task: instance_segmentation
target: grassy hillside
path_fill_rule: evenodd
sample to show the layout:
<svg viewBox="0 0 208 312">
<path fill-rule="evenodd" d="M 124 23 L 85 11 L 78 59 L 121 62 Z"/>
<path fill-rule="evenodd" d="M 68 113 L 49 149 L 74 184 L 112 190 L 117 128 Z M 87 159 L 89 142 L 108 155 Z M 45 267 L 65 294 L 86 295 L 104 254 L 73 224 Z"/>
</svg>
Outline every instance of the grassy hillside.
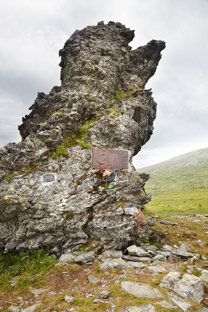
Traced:
<svg viewBox="0 0 208 312">
<path fill-rule="evenodd" d="M 150 174 L 150 178 L 146 185 L 146 192 L 152 192 L 152 201 L 146 206 L 148 211 L 152 214 L 156 214 L 162 216 L 166 216 L 202 213 L 208 214 L 208 148 L 207 148 L 188 153 L 153 166 L 146 167 L 138 170 L 140 172 L 145 172 Z"/>
</svg>

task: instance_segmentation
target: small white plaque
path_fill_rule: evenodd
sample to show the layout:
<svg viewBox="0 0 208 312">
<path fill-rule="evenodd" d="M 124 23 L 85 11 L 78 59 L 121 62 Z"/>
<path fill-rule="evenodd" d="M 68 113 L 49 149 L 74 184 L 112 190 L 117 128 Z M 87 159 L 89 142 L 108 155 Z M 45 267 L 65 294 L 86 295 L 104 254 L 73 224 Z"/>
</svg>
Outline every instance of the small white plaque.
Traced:
<svg viewBox="0 0 208 312">
<path fill-rule="evenodd" d="M 138 209 L 135 207 L 128 207 L 124 208 L 125 215 L 126 214 L 135 215 L 133 214 L 138 213 Z"/>
</svg>

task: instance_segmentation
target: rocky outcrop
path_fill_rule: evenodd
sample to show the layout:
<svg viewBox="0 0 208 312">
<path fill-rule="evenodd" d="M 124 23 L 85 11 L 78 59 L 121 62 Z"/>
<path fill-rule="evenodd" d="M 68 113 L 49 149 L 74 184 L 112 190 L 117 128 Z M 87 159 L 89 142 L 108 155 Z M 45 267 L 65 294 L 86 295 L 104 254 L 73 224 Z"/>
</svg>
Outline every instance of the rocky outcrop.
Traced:
<svg viewBox="0 0 208 312">
<path fill-rule="evenodd" d="M 19 128 L 22 138 L 21 144 L 10 143 L 0 150 L 0 213 L 0 247 L 2 251 L 32 249 L 47 245 L 54 252 L 58 253 L 68 248 L 76 250 L 84 244 L 94 243 L 99 248 L 125 248 L 130 244 L 139 240 L 142 235 L 147 235 L 147 228 L 142 219 L 139 233 L 137 233 L 137 222 L 127 208 L 142 208 L 150 199 L 143 188 L 148 175 L 138 175 L 131 163 L 133 157 L 149 139 L 153 130 L 153 124 L 156 114 L 156 105 L 150 91 L 145 89 L 145 84 L 155 71 L 165 45 L 163 41 L 152 40 L 146 45 L 132 51 L 129 42 L 134 38 L 134 32 L 119 23 L 110 22 L 106 25 L 101 21 L 97 26 L 89 26 L 80 31 L 76 31 L 67 41 L 60 52 L 61 60 L 61 87 L 54 87 L 49 94 L 39 93 L 31 108 L 31 113 L 23 118 L 23 123 Z M 99 175 L 98 170 L 92 169 L 91 154 L 93 148 L 116 149 L 128 150 L 129 156 L 129 169 L 119 171 L 115 180 L 104 187 L 95 185 Z"/>
</svg>

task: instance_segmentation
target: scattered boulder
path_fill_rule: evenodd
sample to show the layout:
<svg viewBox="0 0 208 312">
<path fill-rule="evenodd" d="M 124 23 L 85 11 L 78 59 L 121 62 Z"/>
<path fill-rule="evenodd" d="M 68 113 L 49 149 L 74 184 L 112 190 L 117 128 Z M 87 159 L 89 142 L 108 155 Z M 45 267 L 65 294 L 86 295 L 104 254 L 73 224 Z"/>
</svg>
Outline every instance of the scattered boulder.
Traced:
<svg viewBox="0 0 208 312">
<path fill-rule="evenodd" d="M 173 303 L 174 304 L 184 311 L 185 312 L 192 306 L 190 305 L 192 304 L 188 303 L 180 297 L 170 292 L 168 292 L 168 296 L 169 298 Z"/>
<path fill-rule="evenodd" d="M 167 260 L 167 259 L 164 255 L 160 254 L 157 255 L 153 258 L 154 262 L 163 261 Z"/>
<path fill-rule="evenodd" d="M 103 271 L 114 269 L 116 268 L 125 269 L 129 268 L 128 264 L 122 259 L 120 258 L 116 259 L 109 259 L 104 262 L 104 263 L 100 265 L 100 270 Z"/>
<path fill-rule="evenodd" d="M 105 250 L 98 258 L 99 260 L 103 261 L 107 259 L 114 258 L 121 258 L 122 256 L 122 251 L 120 250 Z"/>
<path fill-rule="evenodd" d="M 102 291 L 99 295 L 99 298 L 104 299 L 105 299 L 109 298 L 110 294 L 110 292 L 105 290 L 106 291 Z"/>
<path fill-rule="evenodd" d="M 199 278 L 193 275 L 180 273 L 178 272 L 170 272 L 163 278 L 160 284 L 160 288 L 161 287 L 173 290 L 179 295 L 184 298 L 198 302 L 200 302 L 203 300 L 204 292 L 204 286 L 203 281 Z"/>
<path fill-rule="evenodd" d="M 96 277 L 92 275 L 89 275 L 88 278 L 89 283 L 98 283 L 102 280 L 101 279 Z"/>
<path fill-rule="evenodd" d="M 149 253 L 147 252 L 143 249 L 137 246 L 133 245 L 131 247 L 130 245 L 127 249 L 128 255 L 133 256 L 142 257 L 149 256 Z"/>
<path fill-rule="evenodd" d="M 151 262 L 151 259 L 149 254 L 148 257 L 140 257 L 125 255 L 124 256 L 123 254 L 122 259 L 129 261 L 133 261 L 136 262 L 140 261 L 145 262 Z"/>
<path fill-rule="evenodd" d="M 94 263 L 95 259 L 95 256 L 93 251 L 85 252 L 81 252 L 81 251 L 79 252 L 69 252 L 61 255 L 60 259 L 59 260 L 59 265 L 65 265 L 74 262 L 78 264 L 85 264 L 89 265 Z"/>
<path fill-rule="evenodd" d="M 18 312 L 21 311 L 21 308 L 17 306 L 9 306 L 8 309 L 8 311 L 14 312 Z"/>
<path fill-rule="evenodd" d="M 163 250 L 171 252 L 173 249 L 173 247 L 169 245 L 165 244 L 167 245 L 163 245 Z"/>
<path fill-rule="evenodd" d="M 47 291 L 49 289 L 31 289 L 30 292 L 36 296 L 37 296 Z"/>
<path fill-rule="evenodd" d="M 155 265 L 150 265 L 147 267 L 150 272 L 156 274 L 163 273 L 167 272 L 167 268 L 166 270 L 163 266 L 159 265 L 157 265 L 153 264 Z"/>
<path fill-rule="evenodd" d="M 106 303 L 106 300 L 104 299 L 94 299 L 93 302 L 95 304 L 102 303 Z"/>
<path fill-rule="evenodd" d="M 202 270 L 201 279 L 203 282 L 208 283 L 208 270 Z"/>
<path fill-rule="evenodd" d="M 11 279 L 10 278 L 9 284 L 10 282 L 10 285 L 14 287 L 16 284 L 20 276 L 17 276 L 15 277 Z"/>
<path fill-rule="evenodd" d="M 146 304 L 144 305 L 132 306 L 126 307 L 126 308 L 121 310 L 121 312 L 155 312 L 154 306 L 150 304 Z"/>
<path fill-rule="evenodd" d="M 160 223 L 162 224 L 174 226 L 178 224 L 177 223 L 169 221 L 163 220 L 161 220 Z"/>
<path fill-rule="evenodd" d="M 66 296 L 65 294 L 64 299 L 67 303 L 73 303 L 74 299 L 74 297 L 67 295 Z"/>
<path fill-rule="evenodd" d="M 146 284 L 134 282 L 128 281 L 122 281 L 121 284 L 122 289 L 129 293 L 134 295 L 139 298 L 162 298 L 163 296 L 163 295 L 161 291 Z"/>
<path fill-rule="evenodd" d="M 189 252 L 183 251 L 179 249 L 174 249 L 173 251 L 172 249 L 172 253 L 175 257 L 176 256 L 185 260 L 187 260 L 194 257 L 196 255 L 194 254 Z"/>
<path fill-rule="evenodd" d="M 32 312 L 36 310 L 36 308 L 40 306 L 41 304 L 42 303 L 38 303 L 36 304 L 35 304 L 27 308 L 21 310 L 21 312 Z"/>
<path fill-rule="evenodd" d="M 100 270 L 103 271 L 109 270 L 117 268 L 123 269 L 134 268 L 141 269 L 145 267 L 145 266 L 146 265 L 141 262 L 127 261 L 127 262 L 122 259 L 123 258 L 118 258 L 116 259 L 107 259 L 104 263 L 100 265 Z"/>
<path fill-rule="evenodd" d="M 179 250 L 185 252 L 189 251 L 192 247 L 190 247 L 192 246 L 184 243 L 180 245 L 178 249 Z"/>
<path fill-rule="evenodd" d="M 159 301 L 161 302 L 157 302 L 156 304 L 163 307 L 168 309 L 172 309 L 178 307 L 176 305 L 167 301 Z"/>
<path fill-rule="evenodd" d="M 128 265 L 129 268 L 133 268 L 140 269 L 144 268 L 146 265 L 144 263 L 140 262 L 136 262 L 128 261 L 127 265 Z"/>
</svg>

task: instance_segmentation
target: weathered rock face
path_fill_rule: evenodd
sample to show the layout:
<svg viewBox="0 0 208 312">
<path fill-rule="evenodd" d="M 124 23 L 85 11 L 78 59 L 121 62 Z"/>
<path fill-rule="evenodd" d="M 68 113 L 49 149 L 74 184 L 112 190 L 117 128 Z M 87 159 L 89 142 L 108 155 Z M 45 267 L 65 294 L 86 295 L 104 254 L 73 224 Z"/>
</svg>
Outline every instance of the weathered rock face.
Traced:
<svg viewBox="0 0 208 312">
<path fill-rule="evenodd" d="M 19 129 L 23 139 L 20 144 L 10 143 L 0 150 L 0 213 L 0 249 L 6 251 L 13 250 L 34 249 L 43 246 L 48 246 L 57 253 L 67 248 L 78 249 L 81 245 L 98 241 L 97 245 L 107 248 L 123 248 L 139 240 L 142 235 L 147 234 L 147 227 L 143 223 L 138 234 L 136 219 L 125 211 L 124 207 L 141 208 L 151 198 L 143 191 L 147 176 L 137 174 L 131 163 L 132 158 L 150 138 L 156 113 L 156 105 L 149 90 L 144 89 L 147 81 L 154 73 L 161 57 L 160 51 L 165 48 L 165 42 L 152 40 L 147 45 L 132 51 L 129 45 L 135 33 L 119 23 L 110 22 L 106 25 L 101 21 L 97 26 L 89 26 L 80 31 L 76 31 L 67 41 L 60 53 L 61 59 L 61 86 L 53 88 L 49 94 L 39 93 L 31 108 L 31 113 L 23 118 L 23 122 Z M 129 151 L 129 170 L 122 170 L 107 188 L 94 186 L 98 175 L 98 170 L 93 170 L 91 164 L 91 148 L 125 149 Z"/>
</svg>

